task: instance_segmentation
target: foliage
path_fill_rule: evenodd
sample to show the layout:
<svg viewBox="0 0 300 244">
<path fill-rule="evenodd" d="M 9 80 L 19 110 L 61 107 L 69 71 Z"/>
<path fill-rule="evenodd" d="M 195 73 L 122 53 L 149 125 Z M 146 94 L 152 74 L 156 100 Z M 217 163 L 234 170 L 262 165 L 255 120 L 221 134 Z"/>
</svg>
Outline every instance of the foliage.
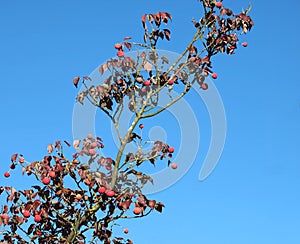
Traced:
<svg viewBox="0 0 300 244">
<path fill-rule="evenodd" d="M 68 160 L 63 149 L 71 147 L 70 143 L 58 141 L 47 146 L 48 154 L 41 161 L 27 162 L 21 154 L 12 154 L 10 169 L 4 176 L 10 177 L 10 171 L 20 165 L 23 174 L 35 177 L 37 184 L 26 190 L 17 190 L 13 187 L 0 187 L 0 193 L 8 195 L 1 211 L 0 225 L 4 227 L 1 238 L 2 243 L 78 243 L 132 243 L 130 239 L 113 236 L 113 227 L 118 226 L 117 220 L 144 217 L 154 211 L 162 212 L 164 204 L 155 200 L 147 198 L 143 193 L 143 185 L 153 183 L 151 177 L 140 171 L 139 165 L 149 162 L 154 165 L 159 160 L 165 160 L 169 166 L 175 149 L 164 142 L 156 141 L 150 150 L 144 151 L 145 142 L 142 136 L 143 125 L 140 121 L 159 114 L 182 98 L 195 83 L 205 90 L 209 88 L 204 79 L 211 74 L 212 79 L 218 78 L 212 67 L 212 57 L 220 53 L 234 54 L 239 44 L 239 36 L 248 32 L 253 27 L 253 20 L 248 16 L 249 8 L 238 15 L 231 10 L 224 7 L 222 3 L 209 0 L 200 0 L 204 15 L 197 21 L 193 21 L 195 33 L 190 42 L 177 60 L 170 65 L 168 58 L 160 55 L 157 49 L 160 40 L 171 40 L 171 31 L 165 27 L 172 19 L 171 13 L 163 12 L 142 15 L 142 21 L 144 42 L 140 43 L 133 42 L 130 37 L 124 38 L 123 42 L 115 44 L 117 56 L 99 67 L 99 71 L 105 78 L 104 84 L 90 85 L 92 79 L 87 76 L 73 78 L 73 83 L 77 87 L 81 82 L 85 89 L 77 95 L 77 102 L 82 103 L 89 102 L 104 112 L 111 120 L 117 132 L 120 143 L 116 157 L 106 157 L 100 156 L 104 146 L 103 140 L 90 134 L 85 138 L 72 142 L 76 153 Z M 134 118 L 125 135 L 119 131 L 120 116 L 126 107 L 130 110 Z M 157 106 L 160 95 L 165 89 L 168 93 L 169 101 L 162 108 Z M 130 143 L 137 143 L 137 151 L 124 154 L 125 146 Z M 138 55 L 135 59 L 126 55 L 124 48 L 137 50 Z M 125 229 L 123 233 L 127 234 L 129 230 Z M 174 169 L 178 166 L 173 164 Z M 172 92 L 176 89 L 177 93 Z"/>
</svg>

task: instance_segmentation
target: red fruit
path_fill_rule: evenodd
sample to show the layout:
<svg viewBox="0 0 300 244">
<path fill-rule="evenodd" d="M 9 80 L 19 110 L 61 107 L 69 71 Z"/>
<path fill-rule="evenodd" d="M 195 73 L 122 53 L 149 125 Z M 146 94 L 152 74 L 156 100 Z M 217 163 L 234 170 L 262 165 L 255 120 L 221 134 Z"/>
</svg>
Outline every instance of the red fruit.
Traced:
<svg viewBox="0 0 300 244">
<path fill-rule="evenodd" d="M 91 147 L 92 149 L 96 148 L 98 144 L 96 143 L 98 142 L 93 142 L 91 143 Z"/>
<path fill-rule="evenodd" d="M 21 163 L 25 163 L 23 162 L 25 161 L 23 157 L 21 157 L 20 159 L 19 157 L 19 162 Z"/>
<path fill-rule="evenodd" d="M 173 85 L 174 84 L 174 80 L 170 80 L 168 83 L 169 85 Z"/>
<path fill-rule="evenodd" d="M 215 6 L 218 8 L 221 8 L 222 6 L 222 2 L 216 2 Z"/>
<path fill-rule="evenodd" d="M 248 45 L 248 43 L 246 42 L 244 42 L 242 43 L 243 47 L 247 47 Z"/>
<path fill-rule="evenodd" d="M 104 193 L 109 197 L 113 197 L 115 194 L 115 192 L 111 190 L 108 190 Z"/>
<path fill-rule="evenodd" d="M 36 222 L 40 222 L 41 220 L 41 216 L 38 214 L 37 213 L 34 217 L 34 221 Z"/>
<path fill-rule="evenodd" d="M 55 178 L 56 176 L 56 175 L 55 171 L 51 171 L 50 170 L 49 175 L 51 178 Z"/>
<path fill-rule="evenodd" d="M 50 182 L 51 181 L 49 177 L 46 177 L 42 179 L 42 183 L 46 185 L 48 185 Z"/>
<path fill-rule="evenodd" d="M 98 190 L 98 192 L 102 194 L 106 192 L 106 188 L 104 187 L 99 187 Z"/>
<path fill-rule="evenodd" d="M 123 232 L 126 234 L 128 234 L 129 230 L 128 229 L 124 229 Z"/>
<path fill-rule="evenodd" d="M 173 147 L 169 147 L 168 150 L 171 154 L 172 153 L 174 152 L 174 148 Z"/>
<path fill-rule="evenodd" d="M 76 197 L 76 198 L 79 202 L 82 198 L 82 195 L 81 194 L 77 194 Z"/>
<path fill-rule="evenodd" d="M 191 62 L 193 62 L 197 59 L 194 57 L 190 57 L 189 60 Z"/>
<path fill-rule="evenodd" d="M 150 86 L 151 84 L 152 83 L 148 80 L 146 80 L 142 83 L 146 86 Z"/>
<path fill-rule="evenodd" d="M 208 89 L 208 85 L 206 83 L 202 83 L 204 84 L 201 84 L 201 88 L 204 90 L 207 90 Z"/>
<path fill-rule="evenodd" d="M 119 43 L 117 43 L 114 45 L 115 49 L 119 49 L 118 50 L 122 49 L 122 45 Z"/>
<path fill-rule="evenodd" d="M 215 73 L 213 73 L 212 76 L 213 79 L 217 79 L 218 75 Z"/>
<path fill-rule="evenodd" d="M 4 175 L 6 178 L 10 177 L 10 171 L 9 173 L 8 171 L 4 173 Z"/>
<path fill-rule="evenodd" d="M 171 168 L 173 169 L 177 169 L 178 167 L 177 163 L 172 163 Z"/>
<path fill-rule="evenodd" d="M 10 166 L 11 169 L 15 169 L 16 166 L 13 162 Z"/>
<path fill-rule="evenodd" d="M 143 210 L 139 207 L 135 207 L 133 211 L 133 212 L 135 215 L 139 215 L 142 211 Z"/>
<path fill-rule="evenodd" d="M 26 210 L 24 211 L 22 212 L 24 213 L 22 213 L 25 218 L 29 218 L 30 216 L 30 211 Z"/>
<path fill-rule="evenodd" d="M 89 154 L 91 155 L 95 155 L 96 154 L 96 150 L 94 149 L 89 149 Z"/>
<path fill-rule="evenodd" d="M 117 56 L 120 57 L 124 57 L 124 51 L 121 50 L 117 52 Z"/>
<path fill-rule="evenodd" d="M 7 213 L 3 213 L 1 216 L 2 219 L 8 219 L 9 217 Z"/>
<path fill-rule="evenodd" d="M 112 171 L 112 166 L 111 165 L 107 165 L 106 168 L 106 170 L 110 171 L 111 169 Z"/>
<path fill-rule="evenodd" d="M 144 87 L 140 90 L 144 93 L 148 92 L 146 91 L 148 90 Z"/>
<path fill-rule="evenodd" d="M 141 124 L 139 126 L 140 129 L 143 129 L 145 127 L 143 126 L 145 125 Z"/>
</svg>

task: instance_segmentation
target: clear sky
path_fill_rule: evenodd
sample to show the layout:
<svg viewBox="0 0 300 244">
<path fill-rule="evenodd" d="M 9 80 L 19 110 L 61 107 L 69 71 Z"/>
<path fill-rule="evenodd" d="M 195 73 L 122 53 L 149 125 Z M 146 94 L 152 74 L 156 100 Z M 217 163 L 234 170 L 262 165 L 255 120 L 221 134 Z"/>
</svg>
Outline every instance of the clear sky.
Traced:
<svg viewBox="0 0 300 244">
<path fill-rule="evenodd" d="M 203 139 L 195 162 L 189 172 L 173 186 L 149 197 L 161 200 L 167 205 L 163 215 L 153 214 L 145 219 L 123 223 L 131 230 L 129 235 L 137 244 L 164 243 L 249 244 L 265 244 L 300 243 L 299 229 L 300 225 L 300 125 L 299 18 L 300 3 L 296 1 L 267 1 L 252 0 L 252 16 L 256 25 L 245 39 L 250 45 L 246 48 L 239 48 L 237 55 L 217 57 L 214 64 L 219 77 L 215 83 L 222 97 L 227 116 L 227 138 L 222 156 L 214 172 L 204 181 L 198 181 L 198 175 L 208 147 L 209 137 L 209 121 L 203 104 L 195 99 L 194 104 L 199 104 L 199 117 Z M 173 22 L 170 26 L 172 37 L 171 43 L 160 47 L 178 53 L 186 46 L 194 30 L 190 20 L 201 15 L 197 0 L 113 1 L 57 1 L 19 1 L 0 1 L 0 77 L 1 85 L 0 168 L 2 172 L 8 170 L 11 153 L 22 152 L 30 160 L 40 159 L 46 151 L 47 144 L 59 139 L 72 140 L 72 115 L 76 92 L 71 82 L 74 75 L 88 75 L 100 64 L 115 54 L 113 44 L 122 40 L 124 36 L 132 36 L 136 40 L 142 40 L 140 17 L 143 13 L 166 11 L 173 15 Z M 13 184 L 22 185 L 26 178 L 12 177 L 7 181 L 0 173 L 0 185 Z M 248 5 L 247 0 L 227 1 L 236 11 Z M 167 140 L 176 145 L 176 138 L 171 132 Z M 174 126 L 164 123 L 167 133 Z M 189 152 L 183 150 L 177 153 L 184 155 Z M 156 124 L 149 121 L 149 127 Z"/>
</svg>

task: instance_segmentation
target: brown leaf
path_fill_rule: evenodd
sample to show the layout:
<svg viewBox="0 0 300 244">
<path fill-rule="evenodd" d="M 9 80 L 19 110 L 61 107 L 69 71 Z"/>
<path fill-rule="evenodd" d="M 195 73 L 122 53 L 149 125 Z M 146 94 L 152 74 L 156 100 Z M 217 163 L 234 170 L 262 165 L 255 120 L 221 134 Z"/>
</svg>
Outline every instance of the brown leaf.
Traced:
<svg viewBox="0 0 300 244">
<path fill-rule="evenodd" d="M 47 146 L 47 150 L 50 155 L 53 151 L 53 146 L 54 145 L 50 144 Z"/>
<path fill-rule="evenodd" d="M 13 154 L 11 157 L 11 161 L 14 162 L 16 162 L 16 160 L 18 156 L 18 154 Z"/>
<path fill-rule="evenodd" d="M 170 41 L 170 30 L 166 29 L 162 30 L 164 31 L 164 34 L 167 40 Z"/>
<path fill-rule="evenodd" d="M 166 14 L 165 12 L 166 16 L 170 19 L 171 22 L 172 20 L 172 15 L 166 12 Z"/>
<path fill-rule="evenodd" d="M 161 59 L 163 63 L 169 64 L 169 60 L 164 56 L 162 56 Z"/>
<path fill-rule="evenodd" d="M 88 80 L 91 81 L 92 79 L 88 76 L 84 76 L 83 78 L 84 80 Z"/>
<path fill-rule="evenodd" d="M 154 200 L 149 200 L 147 204 L 149 208 L 150 207 L 152 209 L 154 209 L 156 205 L 156 201 Z"/>
<path fill-rule="evenodd" d="M 99 71 L 102 76 L 104 72 L 104 68 L 103 65 L 100 65 L 99 70 Z"/>
<path fill-rule="evenodd" d="M 79 148 L 80 140 L 74 140 L 73 142 L 73 146 L 75 150 L 79 150 Z"/>
<path fill-rule="evenodd" d="M 131 43 L 127 42 L 124 42 L 124 44 L 127 48 L 129 51 L 131 48 Z"/>
<path fill-rule="evenodd" d="M 147 21 L 146 20 L 146 16 L 148 15 L 144 14 L 143 13 L 141 20 L 143 22 Z"/>
<path fill-rule="evenodd" d="M 11 194 L 7 197 L 7 201 L 12 201 L 15 195 L 16 190 L 13 186 L 11 189 Z"/>
<path fill-rule="evenodd" d="M 156 210 L 161 213 L 162 213 L 163 206 L 164 207 L 165 207 L 163 203 L 160 202 L 156 204 L 155 209 Z"/>
<path fill-rule="evenodd" d="M 77 76 L 73 78 L 73 83 L 76 88 L 78 87 L 78 83 L 80 79 L 80 78 L 81 77 Z"/>
<path fill-rule="evenodd" d="M 148 72 L 152 70 L 152 64 L 150 62 L 146 61 L 143 66 L 144 69 Z"/>
</svg>

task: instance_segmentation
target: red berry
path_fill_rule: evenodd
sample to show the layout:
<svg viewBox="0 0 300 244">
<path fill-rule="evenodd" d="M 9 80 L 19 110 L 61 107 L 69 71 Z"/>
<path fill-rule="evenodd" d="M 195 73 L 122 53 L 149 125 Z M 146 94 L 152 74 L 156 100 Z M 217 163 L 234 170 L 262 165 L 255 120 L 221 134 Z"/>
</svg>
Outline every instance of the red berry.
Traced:
<svg viewBox="0 0 300 244">
<path fill-rule="evenodd" d="M 221 8 L 222 6 L 222 2 L 216 2 L 215 6 L 218 8 Z"/>
<path fill-rule="evenodd" d="M 16 166 L 13 162 L 10 166 L 11 169 L 15 169 Z"/>
<path fill-rule="evenodd" d="M 34 217 L 34 221 L 36 222 L 40 222 L 41 220 L 41 216 L 38 214 L 37 213 Z"/>
<path fill-rule="evenodd" d="M 48 177 L 46 177 L 42 179 L 42 183 L 46 185 L 48 185 L 50 182 L 50 178 Z"/>
<path fill-rule="evenodd" d="M 242 43 L 243 47 L 247 47 L 248 45 L 248 43 L 246 42 L 244 42 Z"/>
<path fill-rule="evenodd" d="M 204 84 L 201 84 L 201 88 L 204 90 L 207 90 L 208 89 L 208 85 L 206 83 L 202 83 Z"/>
<path fill-rule="evenodd" d="M 169 147 L 168 150 L 171 154 L 172 153 L 174 152 L 174 148 L 173 147 Z"/>
<path fill-rule="evenodd" d="M 171 167 L 173 168 L 171 169 L 177 169 L 178 167 L 179 166 L 175 163 L 172 163 Z"/>
<path fill-rule="evenodd" d="M 115 194 L 115 192 L 111 190 L 108 190 L 104 193 L 109 197 L 113 197 Z"/>
<path fill-rule="evenodd" d="M 117 52 L 117 56 L 120 57 L 124 57 L 124 51 L 121 50 Z"/>
<path fill-rule="evenodd" d="M 3 213 L 1 216 L 2 219 L 8 219 L 9 217 L 7 213 Z"/>
<path fill-rule="evenodd" d="M 111 169 L 112 171 L 112 166 L 111 165 L 107 165 L 106 168 L 106 170 L 110 171 Z"/>
<path fill-rule="evenodd" d="M 76 197 L 76 198 L 79 202 L 82 198 L 82 195 L 81 194 L 77 194 Z"/>
<path fill-rule="evenodd" d="M 128 234 L 129 230 L 128 229 L 124 229 L 123 232 L 126 234 Z"/>
<path fill-rule="evenodd" d="M 55 178 L 56 176 L 56 175 L 55 171 L 51 171 L 50 170 L 49 175 L 51 178 Z"/>
<path fill-rule="evenodd" d="M 144 93 L 148 92 L 146 91 L 148 90 L 144 87 L 140 90 Z"/>
<path fill-rule="evenodd" d="M 174 84 L 174 80 L 170 80 L 168 83 L 169 85 L 173 85 Z"/>
<path fill-rule="evenodd" d="M 139 126 L 140 129 L 143 129 L 145 127 L 143 126 L 145 125 L 141 124 Z"/>
<path fill-rule="evenodd" d="M 20 157 L 19 160 L 20 163 L 24 163 L 24 161 L 25 161 L 23 157 Z"/>
<path fill-rule="evenodd" d="M 152 83 L 148 80 L 146 80 L 142 83 L 146 86 L 150 86 L 151 84 Z"/>
<path fill-rule="evenodd" d="M 10 171 L 9 173 L 8 171 L 4 173 L 4 175 L 6 178 L 10 177 Z"/>
<path fill-rule="evenodd" d="M 25 218 L 29 218 L 30 216 L 30 211 L 26 210 L 24 211 L 22 212 L 24 213 L 22 213 Z"/>
<path fill-rule="evenodd" d="M 119 49 L 118 50 L 122 49 L 122 45 L 119 43 L 117 43 L 114 45 L 115 49 Z"/>
<path fill-rule="evenodd" d="M 143 210 L 139 207 L 135 207 L 133 211 L 133 212 L 135 215 L 139 215 L 142 211 Z"/>
<path fill-rule="evenodd" d="M 217 79 L 218 75 L 215 73 L 213 73 L 212 76 L 213 79 Z"/>
<path fill-rule="evenodd" d="M 106 192 L 106 188 L 104 187 L 99 187 L 98 190 L 98 192 L 102 194 Z"/>
<path fill-rule="evenodd" d="M 91 143 L 91 147 L 92 149 L 96 148 L 98 144 L 96 143 L 98 142 L 93 142 Z"/>
<path fill-rule="evenodd" d="M 89 149 L 89 154 L 91 155 L 95 155 L 96 154 L 96 150 L 94 149 Z"/>
</svg>

